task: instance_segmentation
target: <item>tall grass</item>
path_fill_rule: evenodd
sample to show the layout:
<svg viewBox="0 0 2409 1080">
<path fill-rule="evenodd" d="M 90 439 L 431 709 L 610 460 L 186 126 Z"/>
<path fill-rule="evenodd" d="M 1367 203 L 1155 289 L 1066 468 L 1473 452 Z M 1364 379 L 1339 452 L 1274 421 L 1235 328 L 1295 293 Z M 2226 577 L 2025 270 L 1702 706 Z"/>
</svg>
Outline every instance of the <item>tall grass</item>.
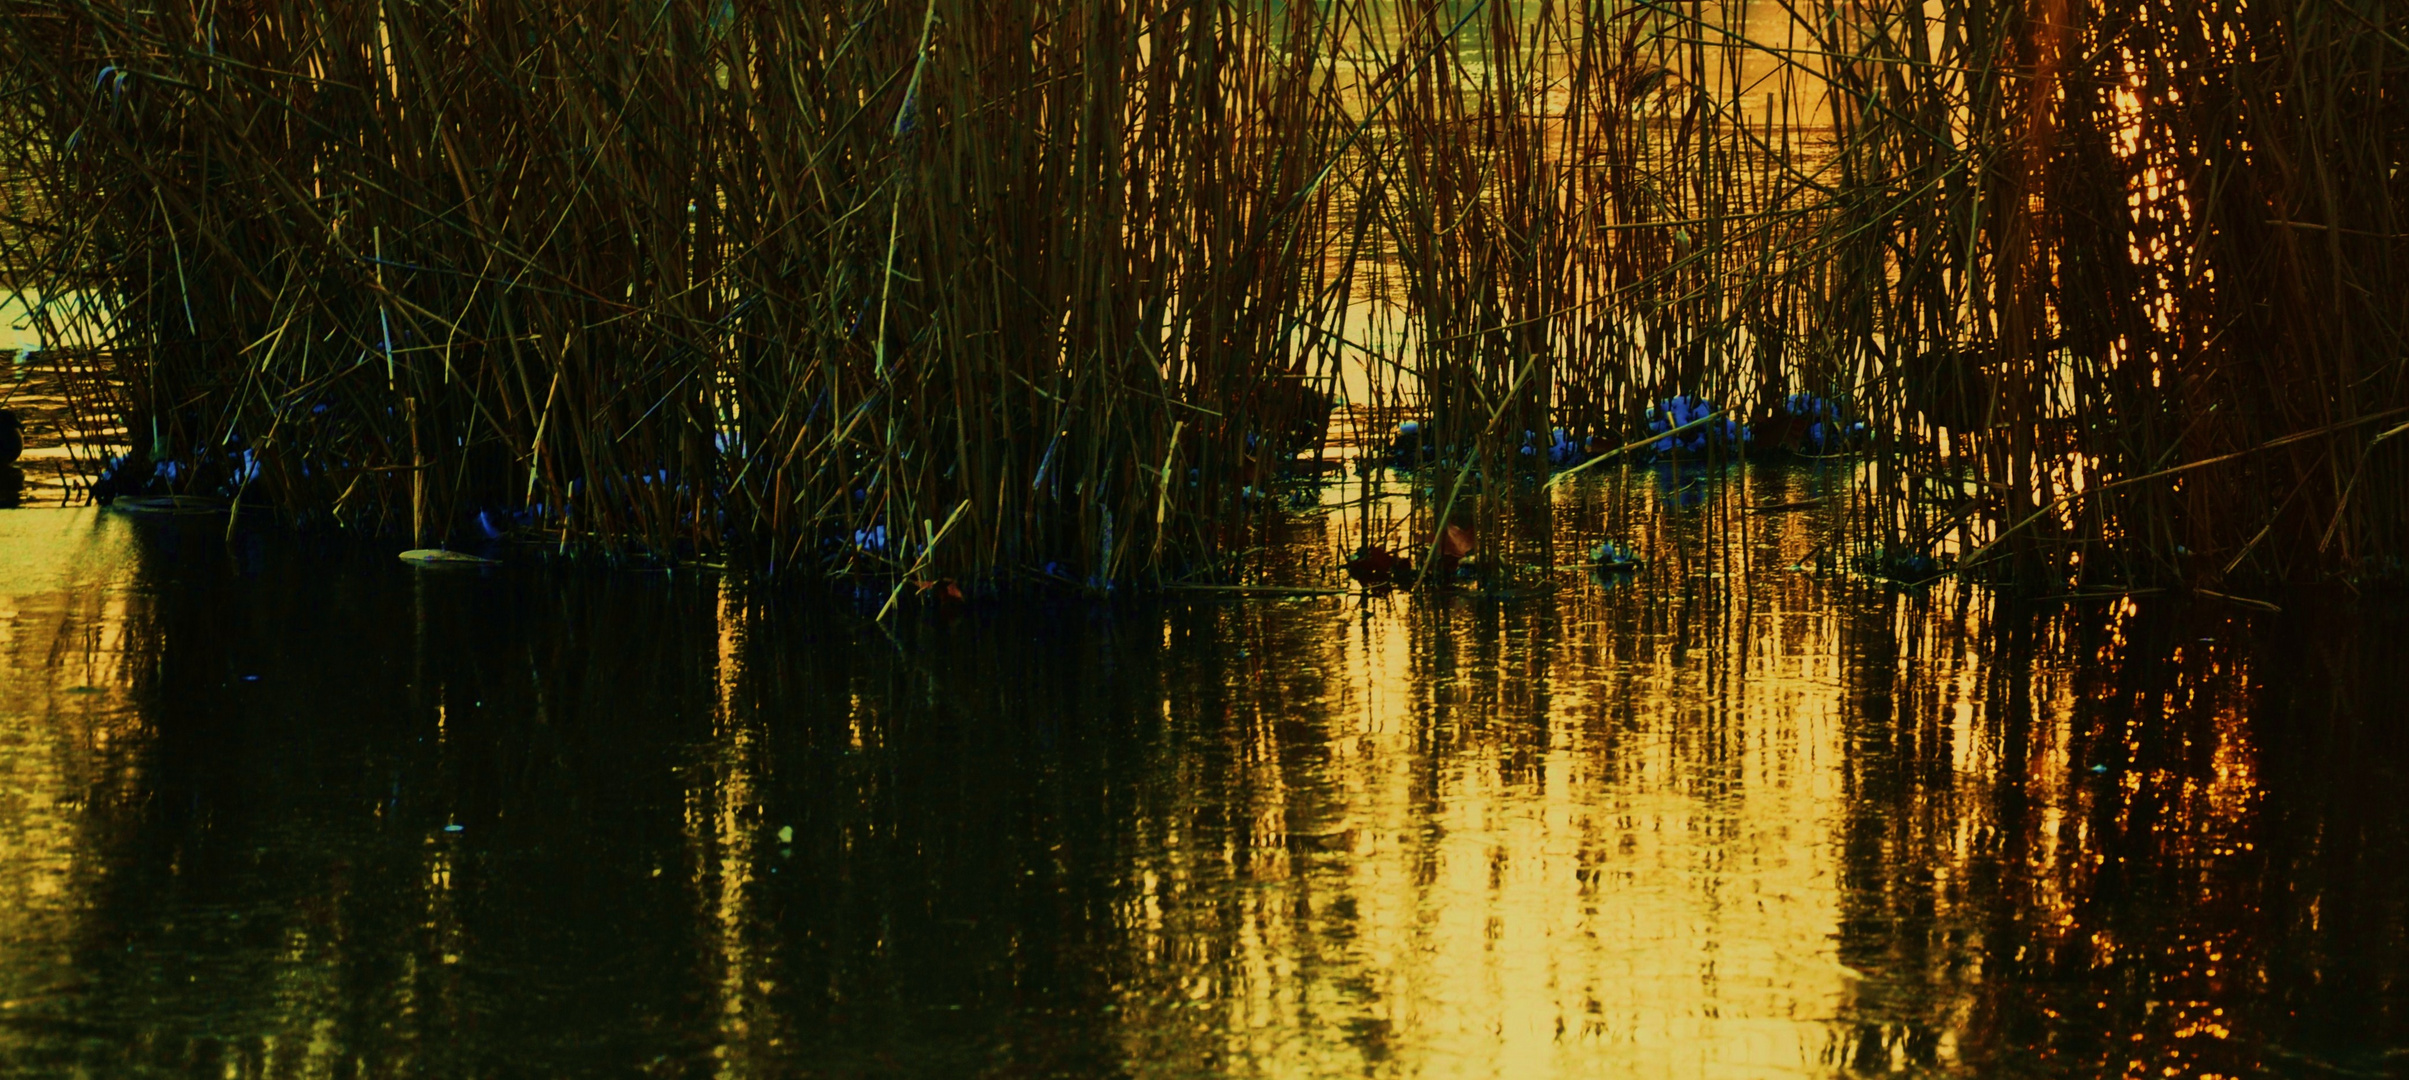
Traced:
<svg viewBox="0 0 2409 1080">
<path fill-rule="evenodd" d="M 1636 1 L 1537 5 L 1489 12 L 1481 49 L 1456 53 L 1430 92 L 1405 98 L 1396 153 L 1379 190 L 1418 345 L 1420 383 L 1405 392 L 1477 456 L 1478 408 L 1533 366 L 1509 440 L 1548 424 L 1632 431 L 1652 400 L 1699 394 L 1757 421 L 1757 449 L 1780 430 L 1791 394 L 1814 394 L 1868 425 L 1854 515 L 1865 562 L 2013 579 L 2044 591 L 2244 580 L 2396 579 L 2409 516 L 2395 435 L 2409 418 L 2399 282 L 2403 61 L 2409 14 L 2383 5 L 2198 5 L 2131 0 L 2092 10 L 2043 0 L 1706 5 Z M 1400 2 L 1407 42 L 1463 5 Z"/>
<path fill-rule="evenodd" d="M 100 297 L 112 321 L 86 337 L 115 358 L 135 453 L 182 464 L 176 483 L 224 489 L 346 524 L 440 540 L 494 525 L 655 555 L 736 549 L 764 565 L 836 567 L 847 561 L 951 573 L 1032 566 L 1101 581 L 1205 564 L 1227 545 L 1234 488 L 1185 479 L 1267 475 L 1328 367 L 1313 335 L 1331 301 L 1329 194 L 1309 182 L 1348 130 L 1329 88 L 1327 19 L 1176 5 L 935 1 L 924 5 L 409 4 L 172 9 L 11 4 L 5 46 L 20 70 L 10 119 L 21 170 L 35 179 L 37 240 L 8 252 L 20 278 Z"/>
<path fill-rule="evenodd" d="M 2400 185 L 2409 12 L 2345 0 L 2289 5 L 1884 0 L 1763 2 L 1348 0 L 1318 5 L 1066 0 L 868 4 L 406 2 L 180 8 L 4 0 L 0 52 L 4 168 L 23 179 L 0 250 L 10 282 L 97 301 L 56 315 L 58 354 L 117 372 L 92 421 L 123 420 L 136 481 L 227 493 L 343 525 L 458 543 L 488 531 L 650 556 L 720 555 L 791 571 L 1142 581 L 1223 577 L 1261 526 L 1266 492 L 1298 452 L 1321 445 L 1329 395 L 1349 396 L 1358 452 L 1376 457 L 1390 422 L 1417 418 L 1452 472 L 1429 514 L 1452 515 L 1460 492 L 1505 523 L 1502 479 L 1550 444 L 1623 443 L 1671 396 L 1706 397 L 1755 434 L 1710 443 L 1710 458 L 1796 442 L 1795 394 L 1864 429 L 1853 513 L 1865 549 L 2054 589 L 2397 575 L 2405 540 Z"/>
</svg>

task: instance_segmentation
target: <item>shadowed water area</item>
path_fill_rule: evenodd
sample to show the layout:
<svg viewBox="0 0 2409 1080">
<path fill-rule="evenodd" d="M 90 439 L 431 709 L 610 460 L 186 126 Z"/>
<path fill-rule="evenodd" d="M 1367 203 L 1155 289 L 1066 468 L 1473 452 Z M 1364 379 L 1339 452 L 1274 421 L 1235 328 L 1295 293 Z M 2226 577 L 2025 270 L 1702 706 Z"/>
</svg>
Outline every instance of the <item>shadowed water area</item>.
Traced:
<svg viewBox="0 0 2409 1080">
<path fill-rule="evenodd" d="M 1571 496 L 1611 505 L 1554 519 L 1563 551 L 1585 548 L 1584 522 L 1644 521 L 1649 570 L 1624 581 L 1543 566 L 1507 590 L 1206 602 L 1035 600 L 905 612 L 883 632 L 847 604 L 715 578 L 552 569 L 518 558 L 491 572 L 417 572 L 378 550 L 82 509 L 0 512 L 0 1071 L 22 1075 L 211 1076 L 1441 1077 L 2403 1075 L 2409 647 L 2381 603 L 2288 598 L 2280 615 L 2158 597 L 2018 607 L 1949 583 L 1916 593 L 1808 569 L 1827 525 L 1815 512 L 1714 517 L 1639 470 Z M 1735 469 L 1724 493 L 1760 507 L 1815 494 L 1812 474 Z M 1272 560 L 1328 567 L 1338 518 L 1303 515 Z"/>
</svg>

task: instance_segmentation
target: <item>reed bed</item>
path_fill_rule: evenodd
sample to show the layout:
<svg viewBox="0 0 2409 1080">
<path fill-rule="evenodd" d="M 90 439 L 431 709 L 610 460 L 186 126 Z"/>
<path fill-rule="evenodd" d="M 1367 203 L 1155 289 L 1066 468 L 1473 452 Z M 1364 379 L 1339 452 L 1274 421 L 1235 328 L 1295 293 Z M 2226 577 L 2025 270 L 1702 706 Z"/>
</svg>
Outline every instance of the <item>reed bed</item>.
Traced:
<svg viewBox="0 0 2409 1080">
<path fill-rule="evenodd" d="M 77 399 L 89 423 L 126 432 L 107 487 L 219 492 L 315 521 L 457 545 L 493 535 L 648 559 L 725 558 L 782 573 L 1095 584 L 1229 580 L 1276 506 L 1269 493 L 1328 443 L 1427 470 L 1420 530 L 1465 518 L 1489 536 L 1515 533 L 1529 481 L 1692 414 L 1718 418 L 1684 451 L 1709 465 L 1774 453 L 1850 461 L 1853 563 L 1907 578 L 1959 572 L 2048 590 L 2397 577 L 2406 540 L 2400 205 L 2409 11 L 2341 0 L 2295 5 L 2013 2 L 1339 0 L 1319 5 L 1063 0 L 870 4 L 408 2 L 163 8 L 0 0 L 0 167 L 11 176 L 0 268 L 11 283 L 83 302 L 45 311 L 54 356 L 116 374 Z"/>
<path fill-rule="evenodd" d="M 1244 517 L 1222 509 L 1285 451 L 1328 368 L 1313 336 L 1328 298 L 1329 200 L 1307 182 L 1348 130 L 1328 88 L 1329 26 L 1317 19 L 1170 6 L 936 1 L 925 5 L 499 4 L 175 9 L 11 4 L 7 55 L 24 64 L 10 119 L 39 203 L 18 213 L 36 235 L 8 251 L 19 278 L 94 298 L 102 317 L 56 334 L 115 357 L 136 476 L 267 502 L 347 526 L 459 542 L 481 529 L 653 557 L 736 554 L 765 566 L 972 575 L 1007 567 L 1096 582 L 1206 568 Z"/>
</svg>

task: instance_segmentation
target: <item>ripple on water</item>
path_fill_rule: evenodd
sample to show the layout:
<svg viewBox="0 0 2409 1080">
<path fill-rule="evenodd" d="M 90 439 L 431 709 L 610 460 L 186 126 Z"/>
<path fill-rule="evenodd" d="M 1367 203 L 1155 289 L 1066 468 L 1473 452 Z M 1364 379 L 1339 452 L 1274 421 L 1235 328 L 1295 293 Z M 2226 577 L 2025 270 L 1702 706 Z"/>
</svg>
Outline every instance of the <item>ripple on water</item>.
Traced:
<svg viewBox="0 0 2409 1080">
<path fill-rule="evenodd" d="M 710 577 L 559 574 L 516 563 L 486 574 L 424 575 L 377 552 L 173 520 L 137 523 L 82 511 L 0 512 L 0 1060 L 11 1070 L 315 1075 L 714 1071 L 845 1076 L 1473 1076 L 2238 1075 L 2393 1067 L 2405 955 L 2402 638 L 2385 618 L 2303 600 L 2281 616 L 2155 600 L 2024 609 L 1948 583 L 1914 594 L 1801 571 L 1832 524 L 1818 513 L 1750 517 L 1655 505 L 1644 470 L 1573 491 L 1517 546 L 1502 590 L 1096 607 L 1065 600 L 902 617 L 890 637 L 836 606 Z M 1332 580 L 1369 503 L 1349 491 L 1275 532 L 1273 565 L 1298 584 Z M 1760 503 L 1809 498 L 1812 475 L 1741 469 L 1724 494 Z M 1578 557 L 1609 534 L 1649 555 L 1635 580 L 1590 578 Z"/>
</svg>

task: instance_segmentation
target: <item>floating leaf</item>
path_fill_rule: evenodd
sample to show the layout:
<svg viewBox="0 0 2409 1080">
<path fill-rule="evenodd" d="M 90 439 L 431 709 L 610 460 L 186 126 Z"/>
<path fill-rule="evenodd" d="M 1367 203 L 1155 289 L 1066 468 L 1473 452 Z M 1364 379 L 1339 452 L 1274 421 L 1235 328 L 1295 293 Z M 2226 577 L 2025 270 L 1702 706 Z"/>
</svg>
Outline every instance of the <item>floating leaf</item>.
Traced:
<svg viewBox="0 0 2409 1080">
<path fill-rule="evenodd" d="M 400 553 L 398 557 L 405 562 L 424 567 L 463 567 L 497 565 L 499 561 L 468 554 L 437 549 L 412 549 Z"/>
</svg>

